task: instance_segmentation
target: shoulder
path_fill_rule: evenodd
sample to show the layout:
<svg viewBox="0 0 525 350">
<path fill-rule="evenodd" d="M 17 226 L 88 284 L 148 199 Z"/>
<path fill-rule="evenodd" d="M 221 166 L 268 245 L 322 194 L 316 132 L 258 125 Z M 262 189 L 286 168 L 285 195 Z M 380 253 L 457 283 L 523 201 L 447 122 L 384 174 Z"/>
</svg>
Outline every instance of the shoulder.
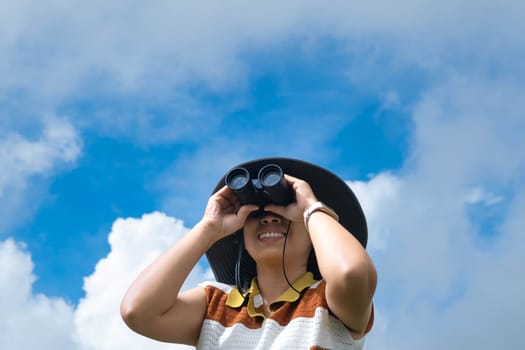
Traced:
<svg viewBox="0 0 525 350">
<path fill-rule="evenodd" d="M 215 281 L 206 281 L 198 284 L 203 289 L 206 297 L 206 301 L 208 309 L 211 307 L 216 307 L 222 304 L 226 304 L 230 295 L 233 291 L 237 290 L 233 286 Z"/>
</svg>

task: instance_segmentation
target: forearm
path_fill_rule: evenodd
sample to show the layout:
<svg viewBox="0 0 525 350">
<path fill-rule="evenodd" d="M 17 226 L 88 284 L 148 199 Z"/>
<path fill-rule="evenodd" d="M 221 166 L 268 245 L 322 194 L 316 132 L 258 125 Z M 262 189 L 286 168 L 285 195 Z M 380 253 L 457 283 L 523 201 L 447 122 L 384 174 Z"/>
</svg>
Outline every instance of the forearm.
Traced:
<svg viewBox="0 0 525 350">
<path fill-rule="evenodd" d="M 372 298 L 375 291 L 377 280 L 376 270 L 370 258 L 357 239 L 352 235 L 333 218 L 322 212 L 316 212 L 310 216 L 308 227 L 313 246 L 315 250 L 318 264 L 321 274 L 326 282 L 326 297 L 329 308 L 351 331 L 354 337 L 363 335 L 370 320 L 372 309 Z"/>
<path fill-rule="evenodd" d="M 345 283 L 355 285 L 358 283 L 365 289 L 372 289 L 371 295 L 375 286 L 376 271 L 369 256 L 358 240 L 352 235 L 334 219 L 325 213 L 318 211 L 311 215 L 308 221 L 308 228 L 317 259 L 321 274 L 326 281 L 328 285 L 333 284 L 343 288 Z"/>
<path fill-rule="evenodd" d="M 208 232 L 209 228 L 206 224 L 201 222 L 194 227 L 190 232 L 157 259 L 142 272 L 129 288 L 121 304 L 121 311 L 124 317 L 133 322 L 135 319 L 147 320 L 161 315 L 171 308 L 176 302 L 181 287 L 191 271 L 213 242 L 213 235 Z"/>
</svg>

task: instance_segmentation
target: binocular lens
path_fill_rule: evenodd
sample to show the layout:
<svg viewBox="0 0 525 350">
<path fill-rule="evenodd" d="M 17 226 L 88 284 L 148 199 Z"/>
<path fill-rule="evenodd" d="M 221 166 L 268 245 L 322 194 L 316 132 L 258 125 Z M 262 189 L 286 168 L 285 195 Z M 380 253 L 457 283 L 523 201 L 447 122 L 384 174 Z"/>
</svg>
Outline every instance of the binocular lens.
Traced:
<svg viewBox="0 0 525 350">
<path fill-rule="evenodd" d="M 262 207 L 269 203 L 273 203 L 281 205 L 286 205 L 294 200 L 291 189 L 285 179 L 283 170 L 277 164 L 268 164 L 260 169 L 257 178 L 252 179 L 248 170 L 242 167 L 234 168 L 228 172 L 225 178 L 226 185 L 235 193 L 241 204 L 256 204 Z"/>
<path fill-rule="evenodd" d="M 260 170 L 259 176 L 259 180 L 261 184 L 265 187 L 271 187 L 276 185 L 280 182 L 283 177 L 283 173 L 280 167 L 273 165 L 267 165 Z"/>
<path fill-rule="evenodd" d="M 233 190 L 237 190 L 241 189 L 247 185 L 250 180 L 250 175 L 248 171 L 246 169 L 242 168 L 236 168 L 231 171 L 228 175 L 225 181 L 228 187 Z"/>
</svg>

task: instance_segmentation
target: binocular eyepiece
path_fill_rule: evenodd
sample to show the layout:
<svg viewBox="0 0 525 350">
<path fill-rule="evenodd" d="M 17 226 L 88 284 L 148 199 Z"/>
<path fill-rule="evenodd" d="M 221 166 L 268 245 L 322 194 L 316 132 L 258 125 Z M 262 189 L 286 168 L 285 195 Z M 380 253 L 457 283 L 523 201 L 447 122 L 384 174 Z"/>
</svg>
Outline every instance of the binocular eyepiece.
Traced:
<svg viewBox="0 0 525 350">
<path fill-rule="evenodd" d="M 230 170 L 225 177 L 225 183 L 236 195 L 242 205 L 247 204 L 255 204 L 263 207 L 267 204 L 271 203 L 281 205 L 287 205 L 294 201 L 293 191 L 285 179 L 283 170 L 277 164 L 267 164 L 259 170 L 257 178 L 252 179 L 248 170 L 241 167 L 237 167 Z"/>
</svg>

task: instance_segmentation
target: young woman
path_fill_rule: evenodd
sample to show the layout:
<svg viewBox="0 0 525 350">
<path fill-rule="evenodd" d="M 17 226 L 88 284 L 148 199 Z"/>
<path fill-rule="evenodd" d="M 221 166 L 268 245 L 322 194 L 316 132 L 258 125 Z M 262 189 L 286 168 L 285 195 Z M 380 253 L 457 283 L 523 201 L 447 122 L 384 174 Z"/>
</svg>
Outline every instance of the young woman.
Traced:
<svg viewBox="0 0 525 350">
<path fill-rule="evenodd" d="M 250 161 L 240 165 L 253 181 L 253 201 L 247 200 L 221 180 L 210 197 L 202 219 L 190 232 L 143 271 L 129 289 L 121 303 L 121 314 L 127 325 L 140 334 L 161 341 L 194 345 L 200 349 L 362 349 L 365 334 L 371 329 L 373 321 L 373 299 L 377 277 L 373 264 L 365 249 L 367 238 L 366 221 L 358 201 L 346 183 L 327 170 L 309 163 L 289 158 L 267 158 Z M 291 192 L 291 204 L 275 203 L 268 194 L 265 200 L 260 200 L 266 191 L 257 178 L 258 171 L 268 164 L 278 165 L 284 173 L 285 182 Z M 191 270 L 205 253 L 217 280 L 183 292 L 180 289 Z"/>
</svg>

